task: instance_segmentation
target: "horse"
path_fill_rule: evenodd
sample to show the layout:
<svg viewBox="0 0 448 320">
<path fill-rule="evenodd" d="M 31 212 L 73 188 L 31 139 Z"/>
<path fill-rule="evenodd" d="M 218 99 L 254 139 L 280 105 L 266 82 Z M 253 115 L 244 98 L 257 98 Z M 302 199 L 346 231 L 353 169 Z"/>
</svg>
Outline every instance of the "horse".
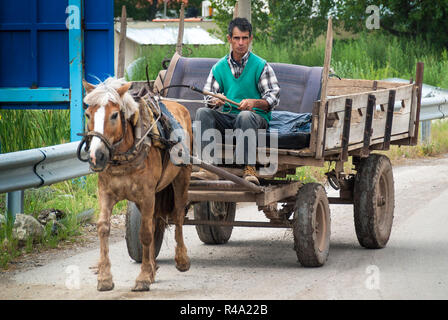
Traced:
<svg viewBox="0 0 448 320">
<path fill-rule="evenodd" d="M 182 228 L 185 216 L 191 171 L 191 164 L 176 166 L 166 155 L 166 151 L 152 144 L 135 153 L 136 140 L 133 128 L 137 123 L 139 115 L 139 104 L 131 95 L 129 91 L 132 82 L 110 77 L 96 86 L 83 80 L 83 85 L 86 91 L 84 100 L 88 132 L 83 137 L 90 136 L 88 148 L 84 149 L 88 152 L 88 161 L 92 170 L 98 173 L 98 190 L 100 211 L 97 223 L 97 229 L 100 242 L 100 259 L 98 265 L 97 291 L 108 291 L 114 288 L 109 257 L 108 241 L 110 232 L 110 218 L 113 207 L 118 202 L 125 199 L 134 202 L 141 213 L 141 227 L 139 233 L 143 251 L 141 269 L 132 291 L 149 291 L 151 285 L 155 280 L 156 269 L 154 243 L 154 234 L 158 217 L 163 220 L 172 219 L 175 225 L 175 259 L 176 267 L 181 273 L 190 269 L 190 261 L 184 241 Z M 168 101 L 164 104 L 182 127 L 189 141 L 189 150 L 192 151 L 192 127 L 189 111 L 179 103 Z M 118 155 L 127 155 L 124 160 Z M 134 157 L 129 158 L 132 149 Z M 111 161 L 115 158 L 123 161 Z"/>
</svg>

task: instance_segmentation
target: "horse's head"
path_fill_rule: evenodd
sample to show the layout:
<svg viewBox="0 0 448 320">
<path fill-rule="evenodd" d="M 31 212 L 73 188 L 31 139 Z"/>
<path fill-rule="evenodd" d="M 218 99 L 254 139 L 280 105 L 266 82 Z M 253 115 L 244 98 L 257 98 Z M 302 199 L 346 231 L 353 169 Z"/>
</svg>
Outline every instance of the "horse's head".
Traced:
<svg viewBox="0 0 448 320">
<path fill-rule="evenodd" d="M 131 121 L 134 125 L 138 116 L 138 103 L 136 103 L 128 91 L 132 83 L 123 81 L 123 79 L 109 78 L 107 80 L 95 86 L 83 80 L 83 85 L 87 93 L 83 101 L 87 106 L 85 113 L 88 123 L 87 125 L 89 138 L 91 138 L 89 149 L 89 160 L 90 166 L 93 171 L 103 171 L 107 166 L 112 156 L 112 152 L 120 146 L 124 140 L 127 132 L 127 121 Z"/>
</svg>

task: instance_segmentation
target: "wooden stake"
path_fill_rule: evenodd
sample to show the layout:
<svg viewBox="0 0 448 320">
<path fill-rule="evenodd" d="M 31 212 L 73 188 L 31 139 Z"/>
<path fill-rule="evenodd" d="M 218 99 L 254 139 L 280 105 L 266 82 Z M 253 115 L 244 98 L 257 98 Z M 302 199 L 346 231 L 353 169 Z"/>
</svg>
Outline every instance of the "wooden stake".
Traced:
<svg viewBox="0 0 448 320">
<path fill-rule="evenodd" d="M 185 11 L 184 7 L 184 3 L 182 1 L 180 12 L 179 26 L 177 43 L 176 48 L 176 52 L 180 55 L 182 55 L 182 47 L 184 31 L 184 11 Z"/>
<path fill-rule="evenodd" d="M 324 147 L 323 143 L 324 131 L 326 130 L 325 125 L 325 119 L 327 115 L 325 113 L 325 106 L 327 98 L 327 87 L 331 58 L 333 37 L 332 30 L 332 17 L 330 17 L 328 22 L 327 29 L 326 45 L 325 54 L 324 66 L 322 75 L 321 92 L 320 102 L 319 109 L 318 117 L 319 121 L 317 138 L 316 151 L 316 159 L 321 159 L 323 155 Z"/>
<path fill-rule="evenodd" d="M 233 13 L 233 19 L 237 18 L 238 16 L 238 0 L 235 4 L 234 10 Z"/>
<path fill-rule="evenodd" d="M 126 8 L 123 4 L 122 9 L 122 11 L 120 29 L 120 39 L 119 48 L 118 59 L 117 74 L 117 78 L 123 78 L 124 76 L 125 60 L 125 50 L 127 23 L 127 17 Z"/>
<path fill-rule="evenodd" d="M 424 67 L 424 63 L 422 62 L 418 62 L 416 68 L 416 82 L 415 82 L 418 87 L 417 102 L 417 110 L 415 120 L 415 132 L 413 137 L 411 138 L 410 143 L 412 145 L 417 145 L 418 141 L 419 126 L 420 116 L 421 101 L 422 95 L 422 87 L 423 81 Z"/>
</svg>

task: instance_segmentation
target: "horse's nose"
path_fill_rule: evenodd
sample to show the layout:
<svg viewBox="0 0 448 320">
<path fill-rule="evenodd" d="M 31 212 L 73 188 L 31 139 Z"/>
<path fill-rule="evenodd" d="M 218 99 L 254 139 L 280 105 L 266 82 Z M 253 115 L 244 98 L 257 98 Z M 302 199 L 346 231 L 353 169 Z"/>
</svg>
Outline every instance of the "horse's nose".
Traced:
<svg viewBox="0 0 448 320">
<path fill-rule="evenodd" d="M 99 149 L 98 148 L 95 152 L 95 157 L 94 157 L 96 161 L 93 163 L 100 167 L 104 167 L 106 165 L 107 159 L 105 152 Z"/>
</svg>

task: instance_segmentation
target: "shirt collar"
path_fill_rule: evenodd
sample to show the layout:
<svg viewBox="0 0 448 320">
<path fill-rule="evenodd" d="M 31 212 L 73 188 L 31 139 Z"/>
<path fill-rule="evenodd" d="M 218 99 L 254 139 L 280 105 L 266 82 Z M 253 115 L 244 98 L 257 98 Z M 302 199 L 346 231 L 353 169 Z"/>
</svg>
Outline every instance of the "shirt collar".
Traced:
<svg viewBox="0 0 448 320">
<path fill-rule="evenodd" d="M 239 66 L 244 66 L 246 63 L 248 59 L 250 54 L 250 49 L 242 58 L 240 63 L 235 60 L 234 60 L 232 55 L 233 51 L 229 54 L 229 61 L 230 61 L 234 64 L 238 65 Z"/>
</svg>

